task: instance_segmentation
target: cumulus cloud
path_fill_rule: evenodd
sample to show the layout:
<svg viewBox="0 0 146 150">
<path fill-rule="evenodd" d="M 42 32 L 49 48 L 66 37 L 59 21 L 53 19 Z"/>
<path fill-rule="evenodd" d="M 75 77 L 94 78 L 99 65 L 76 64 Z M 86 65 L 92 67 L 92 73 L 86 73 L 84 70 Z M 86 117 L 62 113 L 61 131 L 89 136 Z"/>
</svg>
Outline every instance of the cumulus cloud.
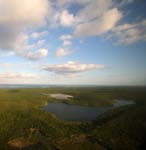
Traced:
<svg viewBox="0 0 146 150">
<path fill-rule="evenodd" d="M 0 0 L 0 50 L 8 50 L 13 52 L 18 55 L 34 60 L 40 59 L 47 56 L 47 51 L 46 47 L 43 47 L 45 42 L 43 38 L 48 34 L 48 31 L 37 32 L 37 29 L 41 27 L 41 30 L 49 22 L 50 24 L 55 22 L 58 25 L 65 27 L 70 27 L 74 30 L 73 34 L 78 37 L 95 36 L 101 35 L 106 33 L 110 31 L 119 38 L 119 42 L 124 43 L 133 43 L 136 41 L 142 40 L 142 36 L 145 40 L 145 35 L 142 34 L 143 30 L 138 27 L 133 27 L 133 29 L 127 31 L 123 30 L 125 32 L 121 33 L 114 30 L 122 17 L 122 12 L 118 9 L 118 5 L 115 5 L 114 0 L 53 0 L 27 0 L 23 1 L 17 0 Z M 65 47 L 72 45 L 71 39 L 74 37 L 71 35 L 63 35 L 59 38 L 62 40 L 62 46 Z M 72 13 L 70 7 L 72 4 L 76 4 L 80 6 L 78 11 Z M 122 3 L 130 3 L 134 0 L 123 0 Z M 29 40 L 33 40 L 36 42 L 34 43 Z M 124 37 L 128 42 L 124 41 Z M 45 50 L 39 50 L 41 49 L 46 49 Z"/>
<path fill-rule="evenodd" d="M 68 34 L 63 34 L 65 35 L 60 36 L 60 39 L 64 41 L 65 40 L 69 40 L 73 38 L 72 35 Z"/>
<path fill-rule="evenodd" d="M 114 27 L 121 18 L 122 17 L 122 13 L 120 11 L 119 12 L 117 8 L 113 8 L 113 9 L 107 11 L 100 19 L 101 20 L 97 20 L 86 23 L 81 24 L 77 25 L 76 29 L 75 30 L 75 35 L 78 36 L 95 36 L 100 35 L 109 31 Z"/>
<path fill-rule="evenodd" d="M 57 9 L 53 8 L 52 11 L 52 16 L 48 18 L 49 21 L 53 28 L 54 27 L 62 26 L 65 27 L 72 27 L 74 25 L 75 19 L 74 14 L 70 13 L 67 9 L 59 8 Z M 57 6 L 56 4 L 55 6 Z"/>
<path fill-rule="evenodd" d="M 60 22 L 62 26 L 72 26 L 74 22 L 74 15 L 69 13 L 67 10 L 64 10 L 61 14 L 59 20 L 60 18 Z"/>
<path fill-rule="evenodd" d="M 13 43 L 13 45 L 15 53 L 16 54 L 20 56 L 24 57 L 31 60 L 36 60 L 41 59 L 47 56 L 48 54 L 48 50 L 45 48 L 40 48 L 44 43 L 46 41 L 42 40 L 38 40 L 36 43 L 32 44 L 29 44 L 28 41 L 29 37 L 28 35 L 24 33 L 20 33 L 18 37 L 17 38 L 16 42 Z"/>
<path fill-rule="evenodd" d="M 93 0 L 92 2 L 90 1 L 85 1 L 87 2 L 83 3 L 84 5 L 83 9 L 82 9 L 78 12 L 76 16 L 76 20 L 82 22 L 87 22 L 87 21 L 89 22 L 100 17 L 106 12 L 113 6 L 113 0 Z"/>
<path fill-rule="evenodd" d="M 135 43 L 139 41 L 146 41 L 146 20 L 143 20 L 137 23 L 129 24 L 127 24 L 129 23 L 121 25 L 120 25 L 113 29 L 111 33 L 111 37 L 115 37 L 118 43 L 121 44 L 131 44 Z"/>
<path fill-rule="evenodd" d="M 42 46 L 45 42 L 45 40 L 43 38 L 42 40 L 38 40 L 35 45 L 38 47 Z"/>
<path fill-rule="evenodd" d="M 67 47 L 65 46 L 69 46 L 73 43 L 70 41 L 66 40 L 64 41 L 63 42 L 63 46 Z"/>
<path fill-rule="evenodd" d="M 56 17 L 56 22 L 65 27 L 74 27 L 75 31 L 75 35 L 80 36 L 90 36 L 99 35 L 108 31 L 115 26 L 118 21 L 120 17 L 120 12 L 116 9 L 110 9 L 112 6 L 112 0 L 101 0 L 95 1 L 83 0 L 60 0 L 55 1 L 41 0 L 26 0 L 23 3 L 18 0 L 6 0 L 0 3 L 0 48 L 4 50 L 11 50 L 15 52 L 15 54 L 20 55 L 29 59 L 33 58 L 38 59 L 45 57 L 47 55 L 41 55 L 40 57 L 36 57 L 41 51 L 37 48 L 44 44 L 44 40 L 40 40 L 33 44 L 29 44 L 29 39 L 31 38 L 38 39 L 48 34 L 47 31 L 38 32 L 34 32 L 28 36 L 26 31 L 32 28 L 43 27 L 41 26 L 46 25 L 46 19 L 52 18 Z M 68 6 L 74 3 L 76 3 L 82 6 L 80 10 L 75 14 L 69 13 Z M 62 35 L 63 47 L 69 46 L 73 43 L 69 40 L 73 37 L 70 35 L 64 35 L 64 38 Z M 59 6 L 60 3 L 60 9 L 56 10 Z M 68 7 L 64 7 L 65 4 Z M 95 31 L 92 30 L 95 29 Z"/>
<path fill-rule="evenodd" d="M 67 56 L 67 55 L 71 54 L 71 51 L 68 50 L 63 48 L 58 48 L 56 52 L 56 56 L 59 57 Z"/>
<path fill-rule="evenodd" d="M 63 47 L 70 46 L 72 43 L 70 40 L 73 38 L 72 35 L 68 34 L 64 34 L 66 35 L 63 35 L 59 37 L 61 41 L 62 39 L 63 43 L 62 45 L 65 46 Z"/>
<path fill-rule="evenodd" d="M 19 25 L 19 27 L 34 26 L 39 26 L 43 24 L 45 24 L 45 18 L 48 13 L 48 9 L 47 11 L 49 5 L 47 0 L 26 0 L 22 2 L 18 0 L 4 0 L 6 1 L 1 1 L 0 6 L 1 15 L 0 16 L 0 20 L 1 24 L 4 24 Z"/>
<path fill-rule="evenodd" d="M 28 29 L 40 27 L 46 25 L 46 18 L 50 12 L 50 5 L 48 0 L 26 0 L 22 2 L 23 1 L 17 0 L 3 0 L 5 1 L 0 1 L 0 49 L 6 50 L 17 51 L 18 51 L 18 47 L 20 46 L 19 51 L 24 51 L 24 49 L 21 49 L 21 45 L 25 43 L 27 37 L 25 36 L 24 35 L 22 39 L 22 33 L 26 32 Z"/>
<path fill-rule="evenodd" d="M 39 50 L 35 52 L 29 51 L 26 53 L 27 52 L 20 54 L 23 56 L 31 60 L 36 60 L 46 57 L 48 54 L 48 50 L 46 49 L 39 49 Z"/>
<path fill-rule="evenodd" d="M 82 64 L 79 62 L 74 61 L 70 61 L 64 64 L 61 64 L 47 65 L 40 67 L 44 70 L 55 73 L 55 74 L 66 75 L 64 76 L 68 75 L 71 75 L 87 71 L 98 69 L 104 68 L 106 66 L 99 64 Z"/>
<path fill-rule="evenodd" d="M 33 32 L 31 35 L 32 38 L 37 39 L 42 37 L 48 35 L 48 31 L 44 31 L 40 32 Z"/>
</svg>

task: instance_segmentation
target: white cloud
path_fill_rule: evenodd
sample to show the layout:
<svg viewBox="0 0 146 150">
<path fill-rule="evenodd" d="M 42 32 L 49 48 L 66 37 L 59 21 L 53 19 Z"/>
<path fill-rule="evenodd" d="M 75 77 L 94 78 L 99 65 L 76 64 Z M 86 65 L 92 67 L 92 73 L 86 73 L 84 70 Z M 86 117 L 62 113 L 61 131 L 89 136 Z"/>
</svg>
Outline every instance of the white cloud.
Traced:
<svg viewBox="0 0 146 150">
<path fill-rule="evenodd" d="M 52 15 L 54 16 L 50 18 L 53 23 L 56 22 L 56 24 L 60 24 L 64 26 L 68 26 L 70 27 L 78 25 L 82 23 L 85 23 L 90 22 L 96 19 L 107 12 L 108 10 L 112 8 L 113 4 L 113 0 L 91 0 L 93 1 L 87 0 L 55 0 L 57 1 L 52 1 L 52 2 L 55 7 Z M 76 4 L 81 6 L 81 10 L 80 8 L 76 13 L 71 13 L 68 11 L 70 6 L 72 6 L 72 4 Z"/>
<path fill-rule="evenodd" d="M 68 34 L 63 34 L 65 35 L 60 36 L 60 39 L 64 41 L 65 40 L 69 40 L 73 38 L 72 35 Z"/>
<path fill-rule="evenodd" d="M 40 49 L 36 51 L 35 52 L 29 51 L 26 53 L 22 53 L 23 56 L 31 60 L 36 60 L 46 57 L 48 54 L 48 50 L 46 49 Z"/>
<path fill-rule="evenodd" d="M 35 39 L 48 35 L 48 31 L 43 31 L 41 32 L 33 32 L 31 35 L 31 37 Z"/>
<path fill-rule="evenodd" d="M 122 17 L 122 12 L 116 8 L 119 6 L 112 0 L 51 0 L 27 0 L 23 1 L 17 0 L 0 0 L 0 50 L 9 50 L 13 52 L 18 55 L 31 59 L 36 60 L 47 56 L 48 53 L 45 47 L 42 47 L 45 41 L 44 41 L 43 37 L 47 35 L 49 31 L 35 32 L 29 35 L 32 31 L 39 31 L 37 30 L 40 26 L 41 28 L 47 25 L 47 21 L 51 22 L 51 20 L 57 23 L 55 24 L 61 25 L 65 27 L 71 27 L 74 31 L 74 35 L 78 37 L 95 36 L 101 35 L 110 31 L 111 31 L 114 36 L 118 37 L 118 43 L 126 43 L 130 44 L 141 40 L 145 40 L 146 36 L 144 33 L 145 30 L 139 28 L 141 25 L 135 27 L 134 28 L 135 24 L 129 24 L 127 25 L 132 26 L 131 29 L 122 29 L 122 31 L 117 31 L 113 29 L 119 29 L 117 25 Z M 63 35 L 59 38 L 62 40 L 62 47 L 70 46 L 72 44 L 71 40 L 74 36 L 66 34 L 68 35 Z M 69 8 L 72 4 L 76 4 L 80 6 L 78 11 L 72 14 Z M 133 2 L 132 0 L 124 0 L 121 2 L 125 4 Z M 31 43 L 32 37 L 36 43 Z M 45 52 L 41 50 L 39 49 L 45 49 Z M 64 55 L 66 54 L 64 50 Z"/>
<path fill-rule="evenodd" d="M 45 42 L 45 40 L 38 40 L 36 44 L 36 47 L 38 47 L 42 46 Z"/>
<path fill-rule="evenodd" d="M 22 2 L 23 1 L 17 0 L 4 0 L 6 1 L 1 1 L 0 6 L 0 13 L 1 11 L 0 20 L 1 24 L 14 25 L 19 25 L 19 27 L 34 26 L 39 26 L 45 24 L 45 18 L 48 13 L 48 8 L 49 4 L 47 0 L 26 0 Z"/>
<path fill-rule="evenodd" d="M 17 38 L 16 42 L 13 43 L 13 47 L 15 51 L 15 55 L 16 54 L 20 56 L 24 57 L 31 60 L 36 60 L 41 59 L 47 56 L 48 54 L 48 50 L 46 48 L 42 48 L 41 46 L 43 45 L 45 41 L 43 40 L 39 40 L 35 43 L 33 44 L 29 44 L 28 42 L 29 36 L 27 34 L 21 33 Z M 39 48 L 40 46 L 41 48 Z"/>
<path fill-rule="evenodd" d="M 106 66 L 99 64 L 81 64 L 78 62 L 74 61 L 70 61 L 64 64 L 61 64 L 47 65 L 41 67 L 41 68 L 50 72 L 52 72 L 56 74 L 65 75 L 65 76 L 67 75 L 71 75 L 87 71 L 98 69 L 104 68 Z"/>
<path fill-rule="evenodd" d="M 80 22 L 89 22 L 98 18 L 99 17 L 100 17 L 104 14 L 113 6 L 113 2 L 112 1 L 114 0 L 95 0 L 91 1 L 93 2 L 89 1 L 85 3 L 87 5 L 84 5 L 83 9 L 80 10 L 77 14 L 75 19 Z"/>
<path fill-rule="evenodd" d="M 16 52 L 18 55 L 18 51 L 22 51 L 24 50 L 21 46 L 25 44 L 28 39 L 28 38 L 25 34 L 25 33 L 27 30 L 28 29 L 40 27 L 46 25 L 46 17 L 49 15 L 51 8 L 48 0 L 27 0 L 23 1 L 17 0 L 3 0 L 5 1 L 0 1 L 0 49 L 6 50 L 10 50 Z"/>
<path fill-rule="evenodd" d="M 6 52 L 8 51 L 4 52 L 3 50 L 0 50 L 0 58 L 9 57 L 16 55 L 14 54 L 16 53 L 9 51 L 11 52 Z"/>
<path fill-rule="evenodd" d="M 63 26 L 72 26 L 74 22 L 74 15 L 69 13 L 67 10 L 64 10 L 61 14 L 59 20 L 60 18 L 60 24 Z"/>
<path fill-rule="evenodd" d="M 17 35 L 16 40 L 13 44 L 13 48 L 12 46 L 13 50 L 17 51 L 15 52 L 20 52 L 18 51 L 23 52 L 29 48 L 33 48 L 32 47 L 31 45 L 28 45 L 28 41 L 29 37 L 27 34 L 23 33 L 19 33 L 19 35 Z"/>
<path fill-rule="evenodd" d="M 63 44 L 62 44 L 64 47 L 69 46 L 73 43 L 70 41 L 73 37 L 71 36 L 73 35 L 67 34 L 63 35 L 58 38 L 63 41 Z"/>
<path fill-rule="evenodd" d="M 29 79 L 34 78 L 39 78 L 39 76 L 34 74 L 22 73 L 24 74 L 20 73 L 0 73 L 0 79 L 27 79 L 31 78 Z"/>
<path fill-rule="evenodd" d="M 86 23 L 81 24 L 77 25 L 76 29 L 75 30 L 75 35 L 78 36 L 95 36 L 100 35 L 109 31 L 113 28 L 115 27 L 115 26 L 121 18 L 122 16 L 121 12 L 116 8 L 114 8 L 112 9 L 107 11 L 100 19 L 101 20 L 97 20 Z"/>
<path fill-rule="evenodd" d="M 69 11 L 65 9 L 63 11 L 61 7 L 61 9 L 57 9 L 56 11 L 55 7 L 52 12 L 52 16 L 49 18 L 48 19 L 49 21 L 53 28 L 54 27 L 62 26 L 65 27 L 72 27 L 74 24 L 74 20 L 75 22 L 74 18 L 75 19 L 73 14 L 69 13 Z"/>
<path fill-rule="evenodd" d="M 14 64 L 10 63 L 0 62 L 0 68 L 10 68 L 14 67 Z"/>
<path fill-rule="evenodd" d="M 64 41 L 63 42 L 63 46 L 67 47 L 65 46 L 69 46 L 73 43 L 70 41 L 66 40 Z"/>
<path fill-rule="evenodd" d="M 58 48 L 56 52 L 56 56 L 59 57 L 61 57 L 71 54 L 71 51 L 68 50 L 63 48 Z"/>
<path fill-rule="evenodd" d="M 146 41 L 146 20 L 142 20 L 144 21 L 141 21 L 137 23 L 130 24 L 126 24 L 120 25 L 113 29 L 111 33 L 111 37 L 115 37 L 118 43 L 121 44 L 131 44 L 135 43 L 139 41 Z"/>
</svg>

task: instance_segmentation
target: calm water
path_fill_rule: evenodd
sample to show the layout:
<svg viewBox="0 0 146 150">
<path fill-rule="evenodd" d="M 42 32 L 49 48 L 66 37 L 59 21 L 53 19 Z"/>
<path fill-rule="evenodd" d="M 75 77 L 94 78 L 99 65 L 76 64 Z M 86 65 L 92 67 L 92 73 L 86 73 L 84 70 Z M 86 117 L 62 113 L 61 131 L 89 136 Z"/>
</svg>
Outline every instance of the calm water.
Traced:
<svg viewBox="0 0 146 150">
<path fill-rule="evenodd" d="M 70 105 L 62 103 L 55 102 L 51 103 L 50 103 L 46 106 L 44 108 L 45 111 L 53 113 L 59 118 L 68 121 L 88 121 L 96 119 L 97 116 L 103 114 L 103 113 L 112 109 L 116 107 L 118 107 L 128 105 L 135 104 L 134 101 L 117 100 L 115 100 L 113 107 L 90 107 L 74 105 Z"/>
</svg>

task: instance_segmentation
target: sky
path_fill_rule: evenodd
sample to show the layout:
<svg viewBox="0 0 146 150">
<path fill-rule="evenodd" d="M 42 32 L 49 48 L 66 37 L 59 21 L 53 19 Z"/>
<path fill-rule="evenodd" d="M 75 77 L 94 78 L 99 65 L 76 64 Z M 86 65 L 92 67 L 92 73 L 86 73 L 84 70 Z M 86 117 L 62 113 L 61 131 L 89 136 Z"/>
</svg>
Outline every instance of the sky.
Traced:
<svg viewBox="0 0 146 150">
<path fill-rule="evenodd" d="M 0 84 L 66 84 L 119 85 L 146 85 L 146 10 L 146 0 L 22 0 L 0 0 Z"/>
</svg>

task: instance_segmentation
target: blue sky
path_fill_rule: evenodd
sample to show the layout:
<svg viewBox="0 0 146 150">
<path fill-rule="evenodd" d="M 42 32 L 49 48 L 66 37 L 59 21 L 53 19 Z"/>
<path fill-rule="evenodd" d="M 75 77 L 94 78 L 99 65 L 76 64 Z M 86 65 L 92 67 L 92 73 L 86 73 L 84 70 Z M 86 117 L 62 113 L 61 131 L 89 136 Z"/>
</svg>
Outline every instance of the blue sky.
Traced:
<svg viewBox="0 0 146 150">
<path fill-rule="evenodd" d="M 146 4 L 146 0 L 30 0 L 26 0 L 22 2 L 19 0 L 7 0 L 0 2 L 0 84 L 84 84 L 107 85 L 146 85 L 146 11 L 145 13 Z"/>
</svg>

